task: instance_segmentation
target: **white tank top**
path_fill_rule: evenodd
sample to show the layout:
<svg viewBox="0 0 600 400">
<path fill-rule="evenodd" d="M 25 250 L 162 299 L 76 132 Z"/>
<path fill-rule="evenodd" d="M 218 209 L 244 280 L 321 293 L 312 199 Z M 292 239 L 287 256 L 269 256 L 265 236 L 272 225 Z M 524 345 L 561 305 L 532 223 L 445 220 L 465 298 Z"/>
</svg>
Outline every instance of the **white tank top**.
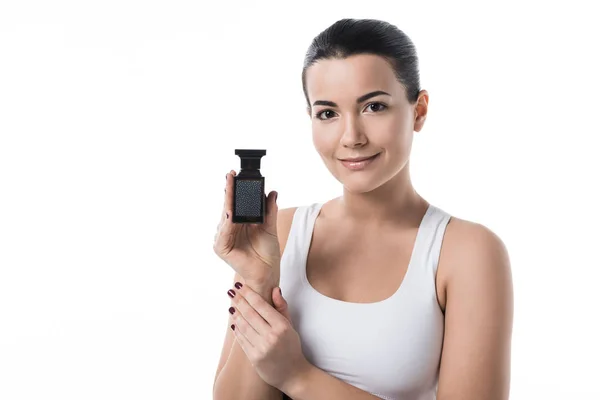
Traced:
<svg viewBox="0 0 600 400">
<path fill-rule="evenodd" d="M 407 271 L 400 287 L 390 298 L 374 303 L 354 303 L 342 301 L 323 295 L 311 286 L 306 276 L 306 261 L 315 222 L 323 203 L 314 204 L 296 208 L 281 262 L 280 286 L 284 297 L 287 301 L 293 325 L 301 339 L 303 353 L 310 363 L 339 379 L 385 400 L 434 400 L 436 396 L 440 361 L 444 330 L 444 316 L 437 301 L 435 279 L 442 241 L 450 215 L 435 206 L 430 205 L 420 225 Z"/>
</svg>

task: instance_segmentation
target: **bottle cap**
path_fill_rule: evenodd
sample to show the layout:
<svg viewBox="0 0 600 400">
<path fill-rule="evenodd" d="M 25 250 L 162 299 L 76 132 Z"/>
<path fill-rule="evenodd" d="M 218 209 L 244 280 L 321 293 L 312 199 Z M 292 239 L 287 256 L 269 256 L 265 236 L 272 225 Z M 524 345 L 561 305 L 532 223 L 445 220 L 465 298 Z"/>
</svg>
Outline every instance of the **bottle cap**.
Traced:
<svg viewBox="0 0 600 400">
<path fill-rule="evenodd" d="M 235 155 L 239 156 L 241 160 L 241 170 L 260 170 L 261 164 L 261 158 L 266 155 L 266 150 L 262 149 L 235 149 Z"/>
</svg>

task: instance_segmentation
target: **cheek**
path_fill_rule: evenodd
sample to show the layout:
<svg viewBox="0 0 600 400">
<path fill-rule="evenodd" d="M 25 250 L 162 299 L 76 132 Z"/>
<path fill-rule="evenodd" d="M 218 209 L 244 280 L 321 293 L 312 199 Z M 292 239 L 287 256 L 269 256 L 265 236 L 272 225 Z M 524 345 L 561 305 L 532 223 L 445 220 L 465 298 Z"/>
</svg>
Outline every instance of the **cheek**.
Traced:
<svg viewBox="0 0 600 400">
<path fill-rule="evenodd" d="M 365 127 L 371 143 L 378 147 L 387 148 L 392 151 L 405 143 L 407 137 L 409 133 L 407 128 L 406 119 L 401 116 L 392 114 L 390 114 L 383 116 L 374 117 L 367 121 Z"/>
<path fill-rule="evenodd" d="M 330 153 L 335 150 L 336 146 L 336 137 L 334 132 L 328 131 L 327 127 L 317 125 L 313 123 L 312 132 L 312 137 L 314 146 L 316 150 L 320 153 L 325 154 Z"/>
</svg>

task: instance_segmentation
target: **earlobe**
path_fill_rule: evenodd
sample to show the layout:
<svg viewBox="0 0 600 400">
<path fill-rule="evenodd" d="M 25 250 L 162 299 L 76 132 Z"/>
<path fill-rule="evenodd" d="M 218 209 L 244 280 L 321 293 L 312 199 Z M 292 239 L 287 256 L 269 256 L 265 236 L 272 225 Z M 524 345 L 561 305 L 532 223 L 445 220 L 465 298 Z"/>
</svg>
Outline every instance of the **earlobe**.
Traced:
<svg viewBox="0 0 600 400">
<path fill-rule="evenodd" d="M 417 115 L 415 119 L 414 126 L 414 130 L 417 132 L 419 132 L 422 128 L 424 124 L 426 117 L 425 115 Z"/>
</svg>

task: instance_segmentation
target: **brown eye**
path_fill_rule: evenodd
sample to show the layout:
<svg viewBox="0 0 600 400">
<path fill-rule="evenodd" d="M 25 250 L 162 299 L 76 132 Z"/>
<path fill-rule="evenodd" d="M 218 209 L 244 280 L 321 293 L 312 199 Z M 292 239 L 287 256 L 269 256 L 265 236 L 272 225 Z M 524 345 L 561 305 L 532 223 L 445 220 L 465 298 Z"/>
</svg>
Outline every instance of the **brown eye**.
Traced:
<svg viewBox="0 0 600 400">
<path fill-rule="evenodd" d="M 324 110 L 316 114 L 316 118 L 323 120 L 329 119 L 330 118 L 326 118 L 324 119 L 320 117 L 323 115 L 333 116 L 334 112 L 331 110 Z"/>
<path fill-rule="evenodd" d="M 383 111 L 386 107 L 385 105 L 381 103 L 375 102 L 376 103 L 371 103 L 366 107 L 369 109 L 374 112 L 378 112 Z"/>
</svg>

